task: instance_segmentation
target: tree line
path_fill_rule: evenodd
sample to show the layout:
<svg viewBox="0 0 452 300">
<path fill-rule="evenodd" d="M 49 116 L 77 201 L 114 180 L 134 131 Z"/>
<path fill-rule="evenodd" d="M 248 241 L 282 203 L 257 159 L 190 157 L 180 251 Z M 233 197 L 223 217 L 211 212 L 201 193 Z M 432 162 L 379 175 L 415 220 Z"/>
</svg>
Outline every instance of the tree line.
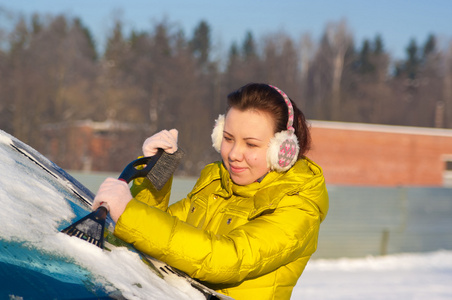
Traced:
<svg viewBox="0 0 452 300">
<path fill-rule="evenodd" d="M 0 27 L 0 128 L 29 144 L 45 154 L 48 141 L 43 136 L 44 129 L 82 120 L 127 124 L 134 128 L 133 134 L 123 134 L 118 146 L 110 148 L 119 159 L 113 163 L 104 164 L 103 171 L 119 171 L 126 161 L 139 154 L 142 141 L 148 136 L 162 129 L 178 128 L 179 132 L 179 144 L 188 151 L 181 170 L 186 175 L 197 175 L 201 167 L 219 157 L 211 148 L 210 134 L 216 117 L 226 109 L 226 94 L 249 82 L 264 82 L 274 84 L 286 92 L 304 112 L 308 119 L 446 128 L 452 128 L 452 44 L 446 49 L 439 49 L 437 38 L 433 33 L 420 43 L 413 39 L 408 41 L 405 59 L 394 60 L 385 48 L 383 37 L 378 35 L 357 45 L 354 40 L 352 31 L 344 20 L 327 24 L 321 37 L 317 42 L 308 32 L 296 40 L 283 31 L 276 32 L 257 38 L 250 32 L 245 32 L 241 43 L 233 43 L 222 56 L 212 41 L 210 25 L 202 19 L 188 36 L 181 28 L 166 19 L 157 22 L 147 31 L 125 31 L 121 20 L 115 20 L 102 52 L 98 51 L 92 34 L 79 18 L 73 18 L 65 15 L 45 16 L 36 14 L 11 19 Z M 80 168 L 71 149 L 65 149 L 61 156 L 50 158 L 65 168 Z M 71 139 L 71 134 L 64 134 L 59 137 L 63 143 L 65 139 Z"/>
</svg>

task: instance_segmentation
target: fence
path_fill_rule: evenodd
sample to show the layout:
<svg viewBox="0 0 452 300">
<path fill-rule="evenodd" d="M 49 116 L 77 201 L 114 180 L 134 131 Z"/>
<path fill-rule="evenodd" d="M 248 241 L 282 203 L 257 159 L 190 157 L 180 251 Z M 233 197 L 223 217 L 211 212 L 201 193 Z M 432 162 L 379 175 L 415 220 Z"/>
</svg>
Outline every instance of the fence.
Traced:
<svg viewBox="0 0 452 300">
<path fill-rule="evenodd" d="M 452 188 L 444 188 L 402 187 L 395 188 L 373 187 L 353 187 L 332 186 L 328 187 L 330 198 L 330 208 L 327 218 L 321 226 L 318 250 L 313 257 L 317 258 L 360 257 L 368 255 L 381 255 L 405 252 L 420 252 L 433 251 L 441 249 L 452 249 Z"/>
</svg>

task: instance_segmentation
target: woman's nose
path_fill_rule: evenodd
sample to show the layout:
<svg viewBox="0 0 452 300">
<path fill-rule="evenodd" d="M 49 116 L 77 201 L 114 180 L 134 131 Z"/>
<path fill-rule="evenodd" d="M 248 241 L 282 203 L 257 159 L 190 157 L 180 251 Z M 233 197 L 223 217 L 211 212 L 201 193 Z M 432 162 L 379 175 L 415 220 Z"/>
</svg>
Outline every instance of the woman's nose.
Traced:
<svg viewBox="0 0 452 300">
<path fill-rule="evenodd" d="M 243 157 L 243 150 L 242 148 L 238 143 L 234 143 L 234 144 L 230 151 L 228 156 L 231 161 L 241 161 Z"/>
</svg>

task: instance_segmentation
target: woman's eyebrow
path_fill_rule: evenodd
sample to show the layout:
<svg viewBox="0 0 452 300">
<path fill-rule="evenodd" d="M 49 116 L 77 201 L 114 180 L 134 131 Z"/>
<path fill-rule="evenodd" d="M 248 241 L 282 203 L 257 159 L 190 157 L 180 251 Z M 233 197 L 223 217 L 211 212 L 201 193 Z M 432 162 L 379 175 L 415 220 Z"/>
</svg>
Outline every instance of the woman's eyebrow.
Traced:
<svg viewBox="0 0 452 300">
<path fill-rule="evenodd" d="M 243 139 L 246 140 L 252 140 L 263 141 L 261 139 L 254 137 L 247 137 Z"/>
<path fill-rule="evenodd" d="M 256 137 L 245 137 L 244 140 L 252 140 L 261 141 L 263 140 Z M 234 137 L 234 135 L 230 133 L 225 130 L 223 130 L 223 133 L 231 137 Z"/>
</svg>

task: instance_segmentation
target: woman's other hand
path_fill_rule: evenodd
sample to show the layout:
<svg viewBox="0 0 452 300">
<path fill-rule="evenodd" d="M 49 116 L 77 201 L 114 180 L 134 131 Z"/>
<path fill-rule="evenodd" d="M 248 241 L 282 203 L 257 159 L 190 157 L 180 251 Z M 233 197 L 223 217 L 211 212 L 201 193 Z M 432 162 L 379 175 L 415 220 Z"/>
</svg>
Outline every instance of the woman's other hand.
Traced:
<svg viewBox="0 0 452 300">
<path fill-rule="evenodd" d="M 143 144 L 142 149 L 144 156 L 152 156 L 156 154 L 159 147 L 166 152 L 171 154 L 177 151 L 178 147 L 177 144 L 178 132 L 175 128 L 170 130 L 163 130 L 146 139 Z"/>
</svg>

